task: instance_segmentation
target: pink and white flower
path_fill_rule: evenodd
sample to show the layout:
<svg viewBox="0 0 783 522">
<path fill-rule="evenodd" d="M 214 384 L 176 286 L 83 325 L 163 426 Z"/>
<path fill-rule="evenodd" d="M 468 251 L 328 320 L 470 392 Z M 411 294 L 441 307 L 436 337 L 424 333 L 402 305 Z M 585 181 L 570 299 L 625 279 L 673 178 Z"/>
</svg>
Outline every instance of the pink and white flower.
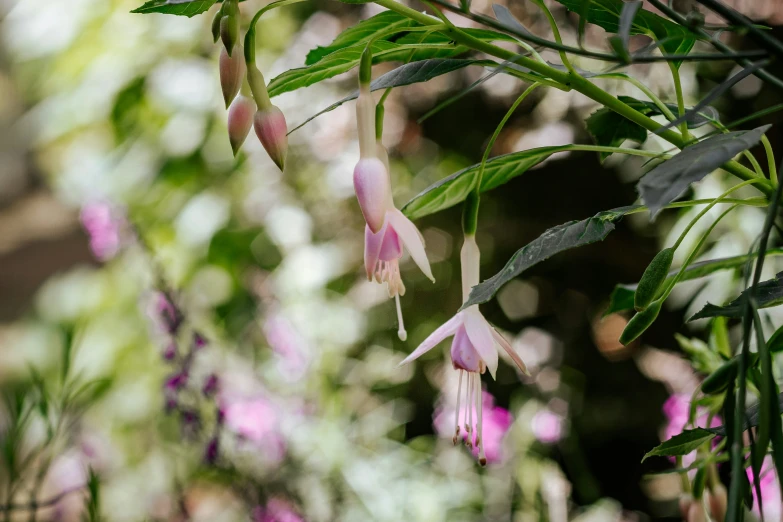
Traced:
<svg viewBox="0 0 783 522">
<path fill-rule="evenodd" d="M 403 253 L 403 246 L 407 248 L 413 260 L 426 276 L 434 282 L 434 278 L 426 255 L 424 238 L 413 223 L 394 206 L 388 167 L 379 154 L 379 147 L 375 138 L 375 107 L 368 85 L 360 85 L 360 93 L 357 105 L 357 121 L 361 157 L 354 170 L 353 179 L 356 196 L 366 223 L 364 261 L 368 279 L 387 284 L 389 296 L 395 298 L 399 324 L 398 337 L 404 341 L 407 337 L 403 322 L 399 297 L 405 293 L 405 287 L 402 281 L 399 266 L 399 261 Z"/>
<path fill-rule="evenodd" d="M 107 202 L 97 201 L 85 205 L 82 209 L 80 215 L 80 220 L 89 237 L 90 248 L 97 259 L 104 261 L 108 261 L 117 255 L 123 243 L 122 233 L 126 223 L 124 218 L 116 208 Z"/>
<path fill-rule="evenodd" d="M 498 363 L 498 349 L 503 349 L 523 373 L 528 374 L 524 363 L 505 338 L 501 335 L 488 323 L 475 304 L 459 312 L 436 330 L 417 347 L 401 364 L 406 364 L 418 358 L 432 349 L 448 337 L 453 337 L 450 355 L 454 369 L 460 372 L 459 377 L 455 425 L 454 443 L 456 444 L 460 435 L 460 403 L 462 388 L 463 374 L 467 374 L 465 397 L 465 404 L 472 404 L 475 400 L 477 413 L 475 427 L 476 431 L 475 438 L 468 439 L 468 446 L 479 446 L 479 461 L 483 466 L 487 461 L 482 437 L 483 417 L 483 403 L 481 393 L 480 375 L 488 369 L 494 379 Z M 480 255 L 474 236 L 466 236 L 461 253 L 463 296 L 466 300 L 471 288 L 478 284 Z M 464 426 L 467 433 L 472 433 L 473 425 L 473 407 L 467 409 L 468 414 Z"/>
</svg>

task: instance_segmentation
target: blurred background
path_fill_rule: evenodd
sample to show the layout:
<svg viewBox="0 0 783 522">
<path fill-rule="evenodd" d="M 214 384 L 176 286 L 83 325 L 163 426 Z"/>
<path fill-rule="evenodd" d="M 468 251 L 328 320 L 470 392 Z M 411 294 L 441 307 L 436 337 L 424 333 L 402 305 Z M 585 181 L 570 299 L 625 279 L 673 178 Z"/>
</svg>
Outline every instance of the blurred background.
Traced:
<svg viewBox="0 0 783 522">
<path fill-rule="evenodd" d="M 281 174 L 252 135 L 235 161 L 227 137 L 209 14 L 194 18 L 129 14 L 140 0 L 4 0 L 0 47 L 0 365 L 2 454 L 0 493 L 3 520 L 436 521 L 609 521 L 678 520 L 679 476 L 653 473 L 673 467 L 667 459 L 640 460 L 665 435 L 686 422 L 674 406 L 691 395 L 699 381 L 680 344 L 699 345 L 705 324 L 683 325 L 687 313 L 736 294 L 740 283 L 736 274 L 720 273 L 682 289 L 643 340 L 627 348 L 616 341 L 628 318 L 621 315 L 602 316 L 615 283 L 635 283 L 660 247 L 673 241 L 693 213 L 671 213 L 651 225 L 643 215 L 628 217 L 606 241 L 559 255 L 509 284 L 482 310 L 520 352 L 532 374 L 526 378 L 502 363 L 495 380 L 484 377 L 485 433 L 489 464 L 482 470 L 466 447 L 451 445 L 456 378 L 446 357 L 447 342 L 412 365 L 396 367 L 409 351 L 459 308 L 460 208 L 419 220 L 437 282 L 433 286 L 408 260 L 401 266 L 408 291 L 401 301 L 409 335 L 407 343 L 397 340 L 395 306 L 381 286 L 366 282 L 362 268 L 363 221 L 353 194 L 351 173 L 358 156 L 353 103 L 346 104 L 292 133 L 285 174 Z M 487 141 L 510 104 L 526 85 L 501 74 L 420 123 L 418 119 L 486 73 L 476 67 L 394 91 L 386 103 L 384 142 L 390 152 L 395 199 L 400 206 L 431 183 L 479 160 Z M 497 272 L 514 252 L 552 226 L 636 201 L 634 182 L 644 171 L 638 158 L 609 157 L 602 165 L 592 152 L 557 156 L 482 199 L 478 236 L 484 279 Z M 326 45 L 350 24 L 379 12 L 373 5 L 353 6 L 320 0 L 268 12 L 258 25 L 258 64 L 268 79 L 303 63 L 308 50 Z M 493 155 L 547 145 L 590 142 L 583 121 L 597 107 L 577 93 L 538 89 L 519 109 L 500 136 Z M 292 127 L 355 89 L 355 71 L 275 99 Z M 763 211 L 747 207 L 722 222 L 705 258 L 745 253 L 762 225 Z M 780 93 L 749 76 L 717 103 L 725 123 L 780 102 Z M 681 68 L 688 104 L 736 70 L 732 62 L 710 62 Z M 631 72 L 667 101 L 674 97 L 667 65 L 631 66 Z M 510 3 L 511 10 L 535 33 L 549 36 L 548 23 L 532 3 Z M 780 21 L 779 4 L 771 1 L 737 6 L 767 25 Z M 726 189 L 719 175 L 698 184 L 693 197 L 714 197 Z M 567 43 L 574 43 L 577 20 L 552 3 Z M 606 80 L 600 84 L 618 95 L 644 96 L 629 84 Z M 587 45 L 605 49 L 605 32 L 590 26 Z M 246 22 L 264 2 L 249 0 L 240 6 Z M 580 68 L 602 71 L 603 63 L 575 59 Z M 491 12 L 487 0 L 474 0 L 474 11 Z M 746 42 L 728 33 L 725 40 L 742 49 Z M 653 136 L 642 146 L 666 151 Z M 781 132 L 774 126 L 768 137 L 776 145 Z"/>
</svg>

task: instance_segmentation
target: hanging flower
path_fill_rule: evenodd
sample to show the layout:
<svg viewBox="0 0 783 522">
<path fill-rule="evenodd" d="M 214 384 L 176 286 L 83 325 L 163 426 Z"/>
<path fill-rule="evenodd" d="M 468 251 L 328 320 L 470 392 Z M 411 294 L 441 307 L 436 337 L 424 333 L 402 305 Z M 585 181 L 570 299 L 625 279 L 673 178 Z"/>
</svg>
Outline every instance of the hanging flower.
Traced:
<svg viewBox="0 0 783 522">
<path fill-rule="evenodd" d="M 408 249 L 414 262 L 430 280 L 434 280 L 426 253 L 424 239 L 417 227 L 394 206 L 386 152 L 376 139 L 375 118 L 376 110 L 369 86 L 369 72 L 360 73 L 360 93 L 357 102 L 357 122 L 360 150 L 360 159 L 354 170 L 353 181 L 357 199 L 366 223 L 364 261 L 368 279 L 387 284 L 389 295 L 395 299 L 399 324 L 398 337 L 404 341 L 407 337 L 401 311 L 399 297 L 405 293 L 405 287 L 402 281 L 398 262 L 403 253 L 403 246 Z"/>
<path fill-rule="evenodd" d="M 475 400 L 476 415 L 475 426 L 475 435 L 471 435 L 467 442 L 469 447 L 479 447 L 479 462 L 484 466 L 487 461 L 482 435 L 483 419 L 483 402 L 481 398 L 480 375 L 488 369 L 494 379 L 498 363 L 498 346 L 505 351 L 523 373 L 528 374 L 524 363 L 508 342 L 488 323 L 475 304 L 459 312 L 436 330 L 417 347 L 401 364 L 406 364 L 422 356 L 448 337 L 453 337 L 450 355 L 454 369 L 459 372 L 455 426 L 453 440 L 456 445 L 460 437 L 460 406 L 463 378 L 466 373 L 465 405 L 472 405 Z M 463 296 L 467 299 L 470 289 L 478 283 L 480 254 L 474 236 L 466 236 L 461 255 L 463 283 Z M 464 428 L 469 435 L 474 431 L 473 408 L 468 406 L 468 413 Z"/>
</svg>

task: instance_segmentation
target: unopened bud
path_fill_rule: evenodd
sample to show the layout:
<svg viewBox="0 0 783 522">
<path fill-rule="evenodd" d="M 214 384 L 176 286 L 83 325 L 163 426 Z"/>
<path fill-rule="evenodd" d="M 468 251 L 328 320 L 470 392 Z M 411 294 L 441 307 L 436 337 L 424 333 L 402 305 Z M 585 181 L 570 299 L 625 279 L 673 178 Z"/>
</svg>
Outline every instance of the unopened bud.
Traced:
<svg viewBox="0 0 783 522">
<path fill-rule="evenodd" d="M 687 522 L 708 522 L 706 513 L 704 507 L 701 502 L 697 500 L 692 502 L 688 511 Z"/>
<path fill-rule="evenodd" d="M 229 108 L 227 125 L 228 129 L 228 135 L 234 156 L 236 156 L 240 148 L 244 142 L 253 124 L 254 115 L 256 111 L 256 107 L 255 103 L 252 99 L 242 95 L 238 95 L 234 100 Z"/>
<path fill-rule="evenodd" d="M 223 16 L 222 7 L 216 13 L 213 19 L 211 27 L 211 31 L 213 36 L 213 42 L 217 42 L 220 37 L 220 32 L 221 21 Z"/>
<path fill-rule="evenodd" d="M 720 521 L 724 520 L 725 518 L 727 507 L 727 491 L 724 485 L 720 483 L 718 483 L 711 488 L 709 499 L 710 510 L 713 519 Z"/>
<path fill-rule="evenodd" d="M 225 15 L 221 17 L 220 24 L 220 36 L 225 48 L 227 52 L 231 55 L 236 51 L 235 46 L 238 40 L 239 34 L 239 18 L 235 15 Z"/>
<path fill-rule="evenodd" d="M 257 111 L 254 118 L 254 126 L 256 134 L 270 157 L 280 169 L 282 171 L 284 167 L 287 151 L 287 127 L 285 118 L 281 110 L 272 104 L 268 108 L 262 109 Z"/>
<path fill-rule="evenodd" d="M 688 515 L 690 508 L 693 503 L 693 497 L 689 494 L 686 493 L 681 496 L 679 500 L 679 508 L 682 519 L 687 521 Z"/>
<path fill-rule="evenodd" d="M 376 233 L 382 228 L 389 202 L 391 198 L 391 191 L 389 179 L 383 162 L 377 158 L 361 158 L 354 169 L 353 179 L 356 196 L 366 222 L 372 232 Z"/>
<path fill-rule="evenodd" d="M 219 67 L 221 86 L 225 103 L 227 108 L 235 98 L 240 89 L 245 74 L 246 66 L 242 56 L 241 50 L 238 45 L 230 56 L 225 49 L 221 49 Z"/>
</svg>

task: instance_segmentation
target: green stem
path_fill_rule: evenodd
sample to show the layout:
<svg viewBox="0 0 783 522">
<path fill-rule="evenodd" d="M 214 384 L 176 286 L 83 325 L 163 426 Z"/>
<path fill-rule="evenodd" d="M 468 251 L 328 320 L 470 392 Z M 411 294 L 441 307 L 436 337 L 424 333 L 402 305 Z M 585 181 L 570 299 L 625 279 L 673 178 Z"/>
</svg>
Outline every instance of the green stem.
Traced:
<svg viewBox="0 0 783 522">
<path fill-rule="evenodd" d="M 711 233 L 720 221 L 728 214 L 740 205 L 734 204 L 720 215 L 709 227 L 696 246 L 691 252 L 686 260 L 681 267 L 680 270 L 664 292 L 660 300 L 666 300 L 668 297 L 684 274 L 687 267 L 691 264 Z"/>
<path fill-rule="evenodd" d="M 655 133 L 657 130 L 659 136 L 679 148 L 686 146 L 689 142 L 678 133 L 670 129 L 660 130 L 662 125 L 637 111 L 620 100 L 578 75 L 567 73 L 532 59 L 475 38 L 459 29 L 448 29 L 444 31 L 455 41 L 477 50 L 504 60 L 512 61 L 561 84 L 570 87 L 648 130 Z M 375 0 L 375 3 L 425 25 L 439 24 L 437 20 L 393 0 Z M 731 159 L 722 166 L 724 170 L 743 180 L 757 178 L 757 174 Z M 771 184 L 758 184 L 759 190 L 768 196 L 772 193 Z"/>
<path fill-rule="evenodd" d="M 770 179 L 774 185 L 778 185 L 777 167 L 774 156 L 774 153 L 771 144 L 766 136 L 767 135 L 762 135 L 761 141 L 764 147 L 766 156 L 768 163 L 768 167 Z"/>
<path fill-rule="evenodd" d="M 716 205 L 720 203 L 725 203 L 724 198 L 733 192 L 744 186 L 760 181 L 760 179 L 755 179 L 751 180 L 748 180 L 732 187 L 713 200 L 713 201 L 697 214 L 693 220 L 688 224 L 671 249 L 676 250 L 693 227 L 700 219 Z"/>
<path fill-rule="evenodd" d="M 561 36 L 556 22 L 551 12 L 542 0 L 534 0 L 533 1 L 544 13 L 552 30 L 555 41 L 558 45 L 563 45 Z M 577 71 L 572 65 L 565 51 L 561 49 L 559 53 L 562 62 L 571 74 L 578 75 Z"/>
<path fill-rule="evenodd" d="M 627 81 L 643 92 L 656 106 L 669 121 L 677 119 L 665 103 L 640 81 L 636 78 L 624 73 L 608 73 L 594 76 L 594 78 L 612 78 Z"/>
<path fill-rule="evenodd" d="M 678 109 L 678 117 L 684 117 L 685 113 L 684 99 L 682 89 L 680 76 L 678 67 L 673 62 L 668 62 L 668 65 L 671 71 L 673 79 Z M 680 124 L 680 131 L 683 138 L 687 140 L 691 138 L 688 129 L 686 120 Z"/>
<path fill-rule="evenodd" d="M 464 209 L 463 222 L 463 229 L 466 235 L 475 235 L 477 227 L 478 213 L 482 179 L 487 160 L 497 138 L 507 122 L 518 107 L 527 96 L 541 85 L 538 83 L 534 83 L 525 90 L 515 101 L 506 113 L 500 123 L 499 123 L 485 148 L 480 167 L 475 179 L 471 193 L 471 197 L 467 198 Z"/>
</svg>

